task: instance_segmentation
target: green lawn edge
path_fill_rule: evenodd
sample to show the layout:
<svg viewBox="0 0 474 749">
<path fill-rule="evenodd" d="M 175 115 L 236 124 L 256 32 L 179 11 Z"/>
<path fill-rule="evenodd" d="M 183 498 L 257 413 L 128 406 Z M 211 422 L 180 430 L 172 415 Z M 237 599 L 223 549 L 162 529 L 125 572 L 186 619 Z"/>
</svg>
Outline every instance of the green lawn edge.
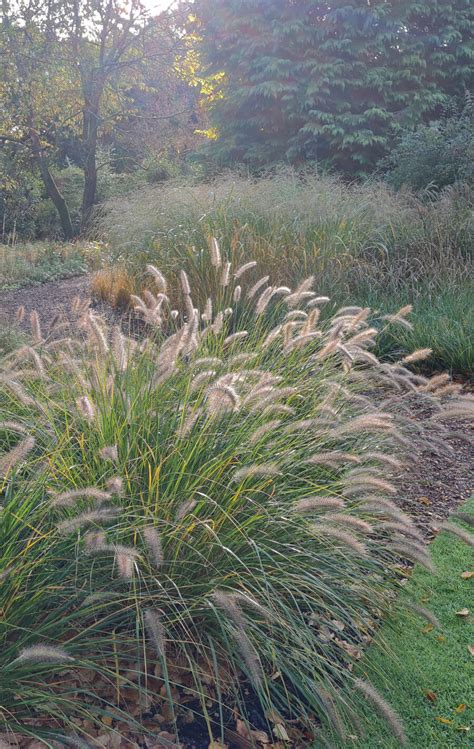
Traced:
<svg viewBox="0 0 474 749">
<path fill-rule="evenodd" d="M 467 646 L 474 646 L 474 578 L 462 579 L 461 573 L 474 569 L 474 550 L 451 534 L 441 531 L 430 547 L 436 570 L 434 576 L 417 565 L 406 587 L 413 599 L 430 609 L 440 621 L 441 629 L 431 628 L 426 621 L 413 614 L 395 615 L 383 625 L 377 638 L 367 651 L 357 670 L 357 674 L 369 680 L 387 700 L 403 721 L 410 749 L 451 749 L 474 746 L 474 659 Z M 349 737 L 342 743 L 334 744 L 339 748 L 351 746 L 373 749 L 377 748 L 394 749 L 400 746 L 385 723 L 358 697 L 354 695 L 366 734 L 364 738 Z M 461 508 L 474 516 L 474 496 Z M 468 618 L 455 613 L 465 608 L 471 609 Z M 460 522 L 460 526 L 467 530 L 467 526 Z M 439 718 L 452 722 L 443 723 Z"/>
</svg>

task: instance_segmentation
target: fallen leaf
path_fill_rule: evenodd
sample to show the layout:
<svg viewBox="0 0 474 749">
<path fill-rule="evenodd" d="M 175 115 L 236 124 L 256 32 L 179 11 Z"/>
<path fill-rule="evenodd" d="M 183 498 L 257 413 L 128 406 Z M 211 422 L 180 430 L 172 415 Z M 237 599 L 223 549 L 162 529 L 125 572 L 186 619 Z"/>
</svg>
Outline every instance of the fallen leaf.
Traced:
<svg viewBox="0 0 474 749">
<path fill-rule="evenodd" d="M 470 731 L 470 726 L 458 726 L 457 729 L 459 731 L 466 732 L 466 733 Z"/>
<path fill-rule="evenodd" d="M 434 627 L 432 624 L 429 624 L 427 625 L 421 629 L 421 632 L 424 634 L 433 631 Z"/>
<path fill-rule="evenodd" d="M 445 642 L 446 638 L 445 636 L 441 635 L 440 635 L 436 638 L 439 643 Z"/>
<path fill-rule="evenodd" d="M 437 700 L 437 694 L 434 692 L 430 690 L 424 690 L 424 693 L 426 697 L 429 701 L 434 702 Z"/>
<path fill-rule="evenodd" d="M 457 616 L 461 617 L 465 617 L 469 616 L 470 611 L 466 608 L 464 608 L 460 610 L 456 612 L 455 612 Z"/>
<path fill-rule="evenodd" d="M 277 738 L 281 739 L 284 741 L 290 741 L 289 735 L 288 734 L 283 724 L 279 723 L 279 724 L 274 725 L 273 732 Z"/>
<path fill-rule="evenodd" d="M 431 505 L 431 502 L 428 497 L 424 496 L 420 497 L 419 498 L 419 502 L 427 506 Z"/>
<path fill-rule="evenodd" d="M 261 730 L 251 730 L 250 733 L 252 739 L 263 744 L 268 744 L 271 742 L 267 733 Z"/>
<path fill-rule="evenodd" d="M 470 653 L 470 654 L 474 656 L 474 646 L 472 645 L 468 645 L 468 650 Z"/>
<path fill-rule="evenodd" d="M 472 579 L 470 578 L 474 577 L 474 571 L 465 571 L 461 573 L 461 578 L 464 579 Z"/>
<path fill-rule="evenodd" d="M 455 708 L 454 712 L 460 714 L 458 713 L 463 713 L 466 709 L 467 705 L 465 703 L 461 703 Z"/>
<path fill-rule="evenodd" d="M 452 725 L 453 723 L 453 721 L 449 719 L 443 717 L 437 716 L 436 719 L 439 722 L 446 725 Z"/>
</svg>

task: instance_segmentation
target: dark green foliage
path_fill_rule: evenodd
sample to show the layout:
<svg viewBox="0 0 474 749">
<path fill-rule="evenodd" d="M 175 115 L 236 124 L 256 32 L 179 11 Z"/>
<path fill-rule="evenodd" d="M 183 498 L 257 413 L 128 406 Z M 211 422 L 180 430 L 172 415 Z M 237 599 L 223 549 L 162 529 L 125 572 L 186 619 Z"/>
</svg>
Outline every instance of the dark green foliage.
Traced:
<svg viewBox="0 0 474 749">
<path fill-rule="evenodd" d="M 220 137 L 211 147 L 216 158 L 225 163 L 242 161 L 254 167 L 282 160 L 294 163 L 313 160 L 352 174 L 368 172 L 387 151 L 401 127 L 412 126 L 435 113 L 449 100 L 459 98 L 472 82 L 472 60 L 474 53 L 470 40 L 474 29 L 474 13 L 469 0 L 450 2 L 395 2 L 356 0 L 336 0 L 329 5 L 315 0 L 212 0 L 197 0 L 196 5 L 203 60 L 209 74 L 224 73 L 219 97 L 213 99 L 213 115 Z"/>
<path fill-rule="evenodd" d="M 406 133 L 387 161 L 388 166 L 387 179 L 397 190 L 405 184 L 417 190 L 430 186 L 441 188 L 459 181 L 474 185 L 474 108 L 473 103 L 470 99 L 462 113 L 455 113 L 427 126 L 419 126 L 417 130 Z"/>
</svg>

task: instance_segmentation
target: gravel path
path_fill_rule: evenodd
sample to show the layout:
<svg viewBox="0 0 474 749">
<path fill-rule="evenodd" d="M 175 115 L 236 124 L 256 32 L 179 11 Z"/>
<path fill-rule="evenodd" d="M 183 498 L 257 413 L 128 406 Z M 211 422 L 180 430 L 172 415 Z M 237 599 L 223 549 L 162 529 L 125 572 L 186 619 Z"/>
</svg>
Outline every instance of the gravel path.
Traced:
<svg viewBox="0 0 474 749">
<path fill-rule="evenodd" d="M 71 305 L 75 297 L 79 297 L 84 302 L 90 298 L 90 276 L 81 276 L 68 279 L 44 283 L 39 285 L 24 287 L 10 291 L 0 292 L 0 320 L 4 320 L 7 324 L 15 322 L 18 308 L 22 306 L 26 309 L 22 325 L 25 330 L 29 328 L 29 315 L 34 309 L 38 312 L 41 321 L 45 328 L 60 312 L 70 320 Z"/>
</svg>

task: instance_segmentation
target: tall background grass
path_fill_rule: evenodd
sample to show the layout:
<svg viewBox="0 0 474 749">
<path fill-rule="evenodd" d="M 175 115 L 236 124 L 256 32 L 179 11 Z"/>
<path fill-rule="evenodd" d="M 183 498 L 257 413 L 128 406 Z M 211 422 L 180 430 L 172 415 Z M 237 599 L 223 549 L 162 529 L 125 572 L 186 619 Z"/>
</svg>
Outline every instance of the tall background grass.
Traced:
<svg viewBox="0 0 474 749">
<path fill-rule="evenodd" d="M 413 329 L 400 337 L 382 339 L 380 351 L 389 356 L 414 347 L 430 346 L 435 350 L 429 364 L 432 368 L 445 367 L 466 374 L 474 367 L 474 289 L 472 281 L 472 239 L 474 235 L 473 192 L 462 186 L 451 187 L 440 193 L 396 193 L 379 181 L 348 185 L 338 179 L 284 171 L 255 179 L 234 174 L 224 175 L 209 183 L 171 182 L 105 203 L 98 221 L 99 230 L 108 239 L 107 268 L 95 279 L 95 293 L 120 305 L 146 284 L 144 275 L 147 262 L 157 263 L 166 273 L 186 268 L 200 303 L 215 292 L 214 276 L 209 272 L 208 249 L 211 237 L 217 237 L 226 255 L 236 264 L 254 259 L 262 263 L 275 281 L 295 283 L 310 274 L 315 274 L 317 291 L 330 297 L 337 304 L 356 303 L 388 310 L 410 303 L 414 304 Z"/>
</svg>

